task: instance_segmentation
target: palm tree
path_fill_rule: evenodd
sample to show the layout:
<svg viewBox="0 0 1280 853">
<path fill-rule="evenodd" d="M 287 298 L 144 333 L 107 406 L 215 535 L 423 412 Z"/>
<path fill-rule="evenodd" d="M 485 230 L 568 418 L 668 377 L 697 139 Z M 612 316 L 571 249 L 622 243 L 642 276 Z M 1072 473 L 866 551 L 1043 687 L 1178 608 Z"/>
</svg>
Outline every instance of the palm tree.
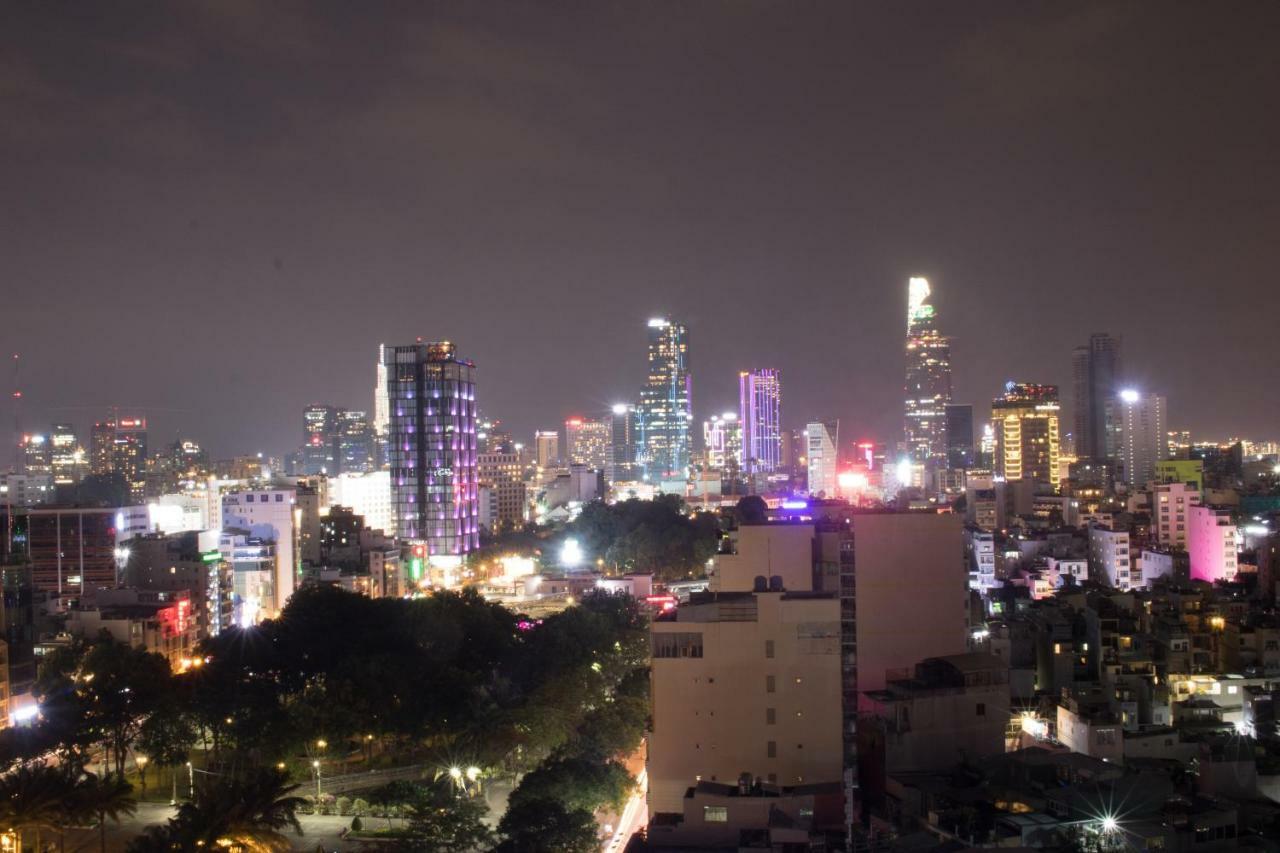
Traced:
<svg viewBox="0 0 1280 853">
<path fill-rule="evenodd" d="M 117 823 L 122 816 L 132 816 L 136 811 L 137 805 L 132 793 L 132 787 L 121 775 L 109 773 L 103 776 L 87 773 L 76 783 L 73 800 L 80 814 L 96 819 L 99 828 L 102 853 L 106 852 L 106 822 L 108 818 Z"/>
<path fill-rule="evenodd" d="M 74 776 L 62 769 L 41 764 L 25 764 L 0 777 L 0 820 L 19 831 L 33 830 L 35 835 L 35 848 L 40 850 L 41 842 L 40 836 L 42 828 L 55 828 L 61 825 L 65 813 L 64 803 L 73 797 Z"/>
<path fill-rule="evenodd" d="M 170 825 L 171 836 L 189 846 L 220 847 L 256 853 L 290 850 L 291 844 L 282 831 L 290 827 L 301 836 L 302 829 L 295 812 L 306 801 L 291 794 L 299 786 L 289 783 L 285 774 L 274 770 L 260 770 L 244 779 L 220 779 L 201 788 L 194 802 L 183 803 Z"/>
</svg>

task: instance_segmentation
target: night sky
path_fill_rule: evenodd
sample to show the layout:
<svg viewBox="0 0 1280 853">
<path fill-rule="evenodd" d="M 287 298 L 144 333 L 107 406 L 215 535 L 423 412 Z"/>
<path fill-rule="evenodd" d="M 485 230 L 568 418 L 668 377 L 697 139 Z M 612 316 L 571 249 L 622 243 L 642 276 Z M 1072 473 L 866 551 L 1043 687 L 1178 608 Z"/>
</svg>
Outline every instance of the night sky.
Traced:
<svg viewBox="0 0 1280 853">
<path fill-rule="evenodd" d="M 154 446 L 181 433 L 218 454 L 291 451 L 301 440 L 301 408 L 313 400 L 371 410 L 377 343 L 449 338 L 478 363 L 480 407 L 524 436 L 639 393 L 648 316 L 666 312 L 690 325 L 696 417 L 736 406 L 736 370 L 756 365 L 783 369 L 785 421 L 841 417 L 843 439 L 900 437 L 907 276 L 926 275 L 934 282 L 943 331 L 952 335 L 956 402 L 988 403 L 1005 379 L 1059 383 L 1070 399 L 1070 349 L 1096 330 L 1121 334 L 1133 383 L 1169 395 L 1170 423 L 1203 437 L 1280 438 L 1276 323 L 1280 298 L 1280 3 L 635 2 L 619 3 L 4 4 L 0 13 L 0 332 L 4 350 L 23 352 L 27 429 L 69 419 L 83 428 L 113 404 L 147 413 Z M 15 413 L 6 398 L 0 412 L 6 435 Z"/>
</svg>

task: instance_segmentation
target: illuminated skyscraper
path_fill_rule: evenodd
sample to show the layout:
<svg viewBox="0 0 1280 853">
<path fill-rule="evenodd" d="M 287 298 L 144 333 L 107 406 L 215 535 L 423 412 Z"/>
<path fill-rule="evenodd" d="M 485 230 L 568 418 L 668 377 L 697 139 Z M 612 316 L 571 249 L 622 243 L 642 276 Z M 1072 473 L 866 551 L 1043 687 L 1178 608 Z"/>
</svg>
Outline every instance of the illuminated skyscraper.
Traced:
<svg viewBox="0 0 1280 853">
<path fill-rule="evenodd" d="M 559 439 L 559 432 L 551 430 L 535 431 L 535 457 L 537 466 L 543 470 L 557 468 L 560 464 Z"/>
<path fill-rule="evenodd" d="M 366 412 L 350 410 L 338 410 L 338 470 L 342 473 L 366 473 L 375 470 L 376 450 L 376 435 L 374 427 L 369 420 Z"/>
<path fill-rule="evenodd" d="M 610 454 L 612 462 L 605 472 L 608 483 L 638 481 L 641 477 L 641 470 L 637 462 L 638 442 L 638 434 L 635 406 L 625 403 L 612 406 L 611 441 Z"/>
<path fill-rule="evenodd" d="M 1118 443 L 1117 457 L 1121 464 L 1123 481 L 1136 489 L 1145 488 L 1148 483 L 1156 478 L 1156 464 L 1167 456 L 1166 402 L 1162 395 L 1143 394 L 1131 389 L 1121 389 L 1115 402 Z"/>
<path fill-rule="evenodd" d="M 642 390 L 638 414 L 641 432 L 642 458 L 646 478 L 652 482 L 675 479 L 682 480 L 687 477 L 690 462 L 692 415 L 688 344 L 688 335 L 686 327 L 667 318 L 656 318 L 648 321 L 648 377 Z"/>
<path fill-rule="evenodd" d="M 916 463 L 945 465 L 947 453 L 946 438 L 946 406 L 950 403 L 952 390 L 949 340 L 941 335 L 936 327 L 934 307 L 929 302 L 931 291 L 927 278 L 915 277 L 910 279 L 906 349 L 905 416 L 904 439 L 906 453 Z"/>
<path fill-rule="evenodd" d="M 455 345 L 449 342 L 421 343 L 384 349 L 390 413 L 388 446 L 393 508 L 398 536 L 412 542 L 429 561 L 444 566 L 478 549 L 478 493 L 474 362 L 457 358 Z"/>
<path fill-rule="evenodd" d="M 748 476 L 758 473 L 768 474 L 777 471 L 782 463 L 782 439 L 780 400 L 780 371 L 768 368 L 740 372 L 740 400 L 739 417 L 742 433 L 742 469 Z"/>
<path fill-rule="evenodd" d="M 1059 447 L 1059 402 L 1057 386 L 1007 382 L 1005 394 L 992 403 L 992 418 L 996 441 L 996 472 L 1007 480 L 1028 479 L 1058 485 L 1060 476 Z"/>
<path fill-rule="evenodd" d="M 311 476 L 323 474 L 337 475 L 339 468 L 339 410 L 332 406 L 313 404 L 304 408 L 304 438 L 302 450 L 303 473 Z"/>
<path fill-rule="evenodd" d="M 610 459 L 611 425 L 610 420 L 582 417 L 572 417 L 565 421 L 566 454 L 569 465 L 584 465 L 591 469 L 605 471 Z"/>
<path fill-rule="evenodd" d="M 385 437 L 389 429 L 390 415 L 386 378 L 387 374 L 385 359 L 386 344 L 379 344 L 378 362 L 376 366 L 376 381 L 374 393 L 374 411 L 373 424 L 376 435 L 380 438 Z"/>
<path fill-rule="evenodd" d="M 703 433 L 707 467 L 713 470 L 736 472 L 740 470 L 743 451 L 743 430 L 737 414 L 733 412 L 727 412 L 713 417 L 703 423 Z"/>
<path fill-rule="evenodd" d="M 1105 333 L 1091 334 L 1088 346 L 1077 347 L 1073 352 L 1073 415 L 1075 451 L 1079 458 L 1103 459 L 1114 458 L 1118 452 L 1118 424 L 1115 405 L 1121 368 L 1121 340 Z"/>
<path fill-rule="evenodd" d="M 91 433 L 91 473 L 101 475 L 116 473 L 122 477 L 129 489 L 130 499 L 141 504 L 145 493 L 144 477 L 147 454 L 147 434 L 145 418 L 139 417 L 126 417 L 114 416 L 108 420 L 94 423 Z"/>
<path fill-rule="evenodd" d="M 50 434 L 51 448 L 51 467 L 54 483 L 61 485 L 77 483 L 82 479 L 87 469 L 87 462 L 85 452 L 78 442 L 73 426 L 69 424 L 54 424 Z"/>
<path fill-rule="evenodd" d="M 807 488 L 810 495 L 828 498 L 836 498 L 838 491 L 838 420 L 829 422 L 810 422 L 806 427 L 807 445 L 806 451 L 808 483 Z"/>
<path fill-rule="evenodd" d="M 23 469 L 26 476 L 41 477 L 51 477 L 52 471 L 52 444 L 48 436 L 37 434 L 24 434 L 21 438 L 21 445 L 23 460 Z"/>
</svg>

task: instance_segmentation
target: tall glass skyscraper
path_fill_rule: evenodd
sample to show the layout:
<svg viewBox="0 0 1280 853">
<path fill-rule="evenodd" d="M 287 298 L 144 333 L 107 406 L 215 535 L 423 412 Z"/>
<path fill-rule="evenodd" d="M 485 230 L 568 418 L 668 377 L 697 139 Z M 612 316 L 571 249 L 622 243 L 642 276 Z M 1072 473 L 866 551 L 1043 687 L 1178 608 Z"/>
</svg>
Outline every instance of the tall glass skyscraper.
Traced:
<svg viewBox="0 0 1280 853">
<path fill-rule="evenodd" d="M 336 475 L 341 468 L 338 461 L 339 447 L 339 410 L 329 405 L 313 404 L 304 408 L 304 430 L 302 454 L 303 474 L 311 476 L 322 474 Z"/>
<path fill-rule="evenodd" d="M 1095 333 L 1090 336 L 1088 345 L 1075 348 L 1072 359 L 1074 392 L 1073 435 L 1076 456 L 1082 458 L 1101 459 L 1117 457 L 1119 451 L 1119 435 L 1120 426 L 1116 404 L 1121 368 L 1121 340 L 1106 333 Z"/>
<path fill-rule="evenodd" d="M 611 440 L 610 451 L 611 463 L 605 473 L 609 483 L 639 480 L 642 473 L 637 462 L 639 437 L 635 406 L 628 403 L 620 403 L 612 406 Z"/>
<path fill-rule="evenodd" d="M 742 431 L 743 451 L 742 467 L 748 476 L 758 473 L 772 473 L 780 468 L 782 457 L 782 441 L 780 399 L 780 371 L 768 368 L 740 372 L 740 404 L 739 417 Z"/>
<path fill-rule="evenodd" d="M 936 326 L 935 308 L 929 302 L 931 288 L 926 278 L 914 277 L 909 280 L 909 294 L 906 353 L 904 449 L 913 462 L 929 465 L 945 464 L 947 451 L 946 440 L 946 406 L 950 403 L 952 390 L 949 340 L 940 334 Z"/>
<path fill-rule="evenodd" d="M 692 414 L 687 328 L 683 325 L 672 322 L 669 318 L 657 318 L 648 321 L 648 378 L 642 389 L 638 413 L 641 432 L 642 462 L 646 478 L 651 482 L 672 479 L 686 479 L 690 463 Z"/>
<path fill-rule="evenodd" d="M 450 342 L 420 343 L 384 348 L 390 421 L 388 443 L 393 509 L 398 535 L 417 546 L 425 546 L 425 556 L 443 564 L 447 558 L 460 558 L 478 548 L 478 484 L 474 363 L 457 357 L 455 346 Z"/>
</svg>

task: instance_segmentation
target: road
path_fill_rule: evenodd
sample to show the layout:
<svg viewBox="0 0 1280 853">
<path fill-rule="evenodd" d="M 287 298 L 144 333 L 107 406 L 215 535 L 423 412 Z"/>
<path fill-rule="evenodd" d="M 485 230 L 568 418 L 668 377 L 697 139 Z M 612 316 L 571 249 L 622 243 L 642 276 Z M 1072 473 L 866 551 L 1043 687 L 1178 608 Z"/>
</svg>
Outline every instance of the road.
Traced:
<svg viewBox="0 0 1280 853">
<path fill-rule="evenodd" d="M 647 795 L 646 744 L 643 740 L 640 745 L 623 763 L 636 780 L 636 789 L 619 813 L 602 815 L 599 819 L 603 833 L 602 846 L 603 853 L 621 853 L 626 847 L 633 835 L 647 824 Z"/>
<path fill-rule="evenodd" d="M 602 848 L 605 853 L 620 853 L 625 849 L 633 834 L 646 825 L 647 821 L 647 771 L 642 769 L 637 776 L 637 789 L 629 799 L 618 817 L 613 833 L 605 839 Z"/>
</svg>

